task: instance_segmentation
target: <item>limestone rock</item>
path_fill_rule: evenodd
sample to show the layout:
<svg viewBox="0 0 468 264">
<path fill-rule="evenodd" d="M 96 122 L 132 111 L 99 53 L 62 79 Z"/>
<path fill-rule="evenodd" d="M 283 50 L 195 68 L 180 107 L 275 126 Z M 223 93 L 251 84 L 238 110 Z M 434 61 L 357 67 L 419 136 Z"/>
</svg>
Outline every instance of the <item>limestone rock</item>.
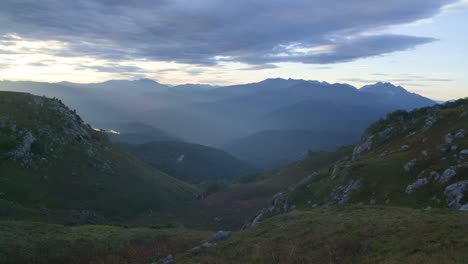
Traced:
<svg viewBox="0 0 468 264">
<path fill-rule="evenodd" d="M 429 183 L 429 182 L 428 178 L 424 177 L 424 178 L 417 179 L 416 181 L 411 184 L 407 186 L 405 191 L 408 195 L 409 194 L 415 191 L 425 185 Z"/>
<path fill-rule="evenodd" d="M 466 181 L 461 181 L 450 185 L 446 187 L 444 193 L 447 196 L 446 201 L 448 206 L 454 208 L 461 208 L 462 206 L 460 203 L 464 197 L 464 193 L 468 191 L 468 180 L 464 180 Z"/>
</svg>

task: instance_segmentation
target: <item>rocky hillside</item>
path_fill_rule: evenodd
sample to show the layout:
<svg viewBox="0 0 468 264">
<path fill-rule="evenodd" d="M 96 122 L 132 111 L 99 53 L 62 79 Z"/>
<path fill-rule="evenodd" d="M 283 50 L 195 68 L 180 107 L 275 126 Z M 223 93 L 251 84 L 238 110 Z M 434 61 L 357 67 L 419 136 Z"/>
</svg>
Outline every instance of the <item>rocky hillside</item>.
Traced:
<svg viewBox="0 0 468 264">
<path fill-rule="evenodd" d="M 21 93 L 1 92 L 0 97 L 0 192 L 1 216 L 11 219 L 19 215 L 24 220 L 26 214 L 48 218 L 56 214 L 64 216 L 69 220 L 97 221 L 101 218 L 111 218 L 128 217 L 145 212 L 158 212 L 177 203 L 193 199 L 198 192 L 191 187 L 161 172 L 146 165 L 130 155 L 113 146 L 102 132 L 95 131 L 76 114 L 58 100 Z"/>
<path fill-rule="evenodd" d="M 369 127 L 358 144 L 352 149 L 343 149 L 334 162 L 320 166 L 309 166 L 311 162 L 309 158 L 280 170 L 276 178 L 286 177 L 298 179 L 295 184 L 290 183 L 271 198 L 271 204 L 262 209 L 245 226 L 252 226 L 263 219 L 275 214 L 284 213 L 296 208 L 311 208 L 350 204 L 361 204 L 398 206 L 429 209 L 438 207 L 468 210 L 468 135 L 468 99 L 458 101 L 412 111 L 396 111 Z"/>
</svg>

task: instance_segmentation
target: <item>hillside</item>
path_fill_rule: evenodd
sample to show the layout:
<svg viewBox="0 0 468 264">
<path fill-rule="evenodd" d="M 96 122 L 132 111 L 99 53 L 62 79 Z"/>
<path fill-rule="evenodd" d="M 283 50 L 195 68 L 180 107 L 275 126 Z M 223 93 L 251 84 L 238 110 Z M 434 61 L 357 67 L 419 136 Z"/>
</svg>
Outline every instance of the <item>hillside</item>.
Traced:
<svg viewBox="0 0 468 264">
<path fill-rule="evenodd" d="M 197 193 L 194 188 L 151 167 L 113 146 L 103 134 L 94 130 L 83 122 L 75 112 L 70 110 L 58 100 L 18 93 L 0 92 L 0 182 L 2 218 L 10 219 L 36 217 L 47 219 L 57 216 L 63 221 L 78 222 L 98 221 L 104 218 L 110 219 L 127 218 L 150 210 L 157 212 L 177 204 L 192 200 Z"/>
<path fill-rule="evenodd" d="M 175 141 L 156 141 L 143 144 L 120 144 L 121 147 L 142 160 L 166 173 L 184 181 L 195 183 L 205 181 L 218 181 L 229 180 L 235 177 L 256 171 L 252 166 L 235 158 L 229 154 L 221 150 L 201 145 Z"/>
<path fill-rule="evenodd" d="M 315 130 L 288 130 L 272 130 L 262 131 L 254 134 L 234 141 L 224 148 L 240 159 L 251 161 L 260 168 L 267 169 L 271 169 L 282 166 L 297 160 L 303 159 L 308 151 L 333 151 L 337 148 L 343 145 L 348 145 L 353 143 L 359 139 L 359 132 L 347 130 L 346 131 L 330 130 L 317 131 Z"/>
<path fill-rule="evenodd" d="M 300 140 L 314 150 L 326 150 L 335 148 L 338 144 L 355 144 L 358 136 L 371 124 L 389 112 L 400 109 L 410 109 L 434 104 L 433 100 L 408 92 L 403 88 L 386 83 L 383 88 L 379 83 L 360 89 L 348 84 L 303 80 L 274 78 L 258 82 L 238 85 L 209 87 L 205 85 L 196 85 L 168 86 L 146 79 L 130 81 L 126 80 L 116 80 L 99 83 L 79 84 L 66 82 L 56 83 L 22 82 L 0 81 L 0 90 L 25 92 L 59 98 L 69 107 L 76 110 L 84 119 L 95 127 L 115 130 L 130 123 L 139 123 L 159 129 L 160 134 L 154 133 L 152 139 L 156 140 L 165 134 L 178 140 L 221 148 L 229 152 L 231 145 L 238 145 L 237 141 L 253 136 L 267 136 L 260 141 L 271 142 L 267 131 L 291 130 L 298 131 L 329 131 L 333 133 L 352 132 L 354 136 L 343 136 L 345 140 L 331 141 L 323 147 L 314 147 L 317 138 L 311 136 L 312 141 Z M 271 161 L 281 161 L 268 167 L 284 165 L 284 161 L 297 159 L 298 152 L 304 153 L 306 148 L 296 149 L 289 154 L 278 152 L 268 153 L 268 145 L 251 147 L 247 144 L 238 146 L 246 153 L 259 151 L 271 155 L 267 159 Z M 148 134 L 128 134 L 122 139 L 140 144 L 140 136 L 148 136 Z M 293 146 L 298 144 L 294 137 L 283 136 L 284 144 Z M 257 155 L 249 158 L 248 162 L 259 164 Z M 394 93 L 398 96 L 388 96 Z"/>
<path fill-rule="evenodd" d="M 128 123 L 107 124 L 103 124 L 100 128 L 106 131 L 109 138 L 112 142 L 128 143 L 133 144 L 138 144 L 147 143 L 155 141 L 180 141 L 179 139 L 162 130 L 148 125 L 140 122 L 130 122 Z M 115 131 L 113 133 L 108 131 Z"/>
<path fill-rule="evenodd" d="M 365 206 L 354 206 L 350 207 L 311 209 L 305 211 L 299 210 L 265 220 L 256 227 L 233 234 L 229 239 L 209 244 L 198 253 L 194 250 L 182 252 L 174 256 L 177 263 L 293 263 L 398 263 L 466 263 L 468 240 L 465 234 L 468 229 L 468 213 L 438 209 L 428 212 L 413 209 L 384 206 L 371 207 Z"/>
<path fill-rule="evenodd" d="M 296 183 L 287 185 L 271 200 L 276 206 L 263 208 L 251 219 L 257 222 L 265 217 L 289 211 L 294 208 L 306 208 L 325 207 L 349 204 L 363 204 L 425 208 L 452 208 L 466 210 L 468 199 L 468 167 L 467 163 L 468 149 L 468 138 L 465 133 L 468 129 L 468 100 L 464 99 L 455 102 L 414 110 L 410 112 L 398 111 L 391 113 L 385 118 L 370 126 L 354 150 L 344 150 L 336 158 L 334 162 L 317 166 L 310 166 L 311 162 L 309 158 L 298 162 L 293 166 L 285 167 L 275 174 L 275 178 L 297 178 Z"/>
</svg>

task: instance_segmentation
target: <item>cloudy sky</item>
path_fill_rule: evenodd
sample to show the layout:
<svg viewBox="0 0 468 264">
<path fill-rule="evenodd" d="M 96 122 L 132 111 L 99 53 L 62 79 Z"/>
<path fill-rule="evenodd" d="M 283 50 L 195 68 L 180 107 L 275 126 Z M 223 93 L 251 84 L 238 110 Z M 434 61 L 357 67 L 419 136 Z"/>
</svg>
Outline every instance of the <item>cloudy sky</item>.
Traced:
<svg viewBox="0 0 468 264">
<path fill-rule="evenodd" d="M 241 0 L 233 1 L 211 0 L 74 0 L 0 0 L 0 79 L 16 80 L 93 82 L 115 79 L 151 78 L 166 84 L 195 83 L 206 83 L 219 85 L 252 82 L 271 77 L 312 79 L 333 82 L 346 82 L 358 86 L 378 81 L 388 81 L 405 86 L 409 90 L 437 99 L 450 99 L 468 96 L 468 35 L 465 28 L 468 23 L 468 0 L 313 0 Z"/>
</svg>

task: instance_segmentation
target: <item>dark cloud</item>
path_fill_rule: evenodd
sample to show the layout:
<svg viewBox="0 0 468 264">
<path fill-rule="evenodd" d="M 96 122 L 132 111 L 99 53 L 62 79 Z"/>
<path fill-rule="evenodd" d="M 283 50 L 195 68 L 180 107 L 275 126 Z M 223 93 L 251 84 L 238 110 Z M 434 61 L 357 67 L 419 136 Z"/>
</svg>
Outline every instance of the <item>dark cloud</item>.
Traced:
<svg viewBox="0 0 468 264">
<path fill-rule="evenodd" d="M 142 68 L 135 66 L 130 66 L 115 64 L 107 64 L 103 65 L 80 65 L 79 68 L 85 69 L 91 69 L 99 72 L 118 73 L 136 73 L 140 72 L 141 73 L 146 72 L 146 70 Z"/>
<path fill-rule="evenodd" d="M 276 65 L 267 63 L 266 64 L 254 65 L 247 67 L 239 69 L 241 70 L 260 70 L 269 69 L 273 69 L 280 68 Z"/>
<path fill-rule="evenodd" d="M 298 0 L 241 0 L 237 1 L 203 0 L 198 1 L 188 0 L 138 0 L 132 1 L 116 0 L 77 0 L 73 1 L 53 0 L 1 0 L 0 5 L 0 35 L 13 34 L 33 39 L 65 41 L 68 48 L 59 52 L 52 50 L 48 52 L 63 56 L 90 56 L 112 60 L 133 59 L 144 59 L 206 65 L 216 64 L 219 60 L 236 61 L 255 65 L 289 61 L 316 64 L 338 63 L 408 49 L 434 40 L 426 37 L 393 35 L 365 35 L 371 31 L 399 24 L 408 23 L 434 16 L 443 6 L 456 0 L 361 0 L 357 1 L 341 0 L 320 0 L 316 1 Z M 322 51 L 315 48 L 325 46 L 330 49 Z"/>
</svg>

